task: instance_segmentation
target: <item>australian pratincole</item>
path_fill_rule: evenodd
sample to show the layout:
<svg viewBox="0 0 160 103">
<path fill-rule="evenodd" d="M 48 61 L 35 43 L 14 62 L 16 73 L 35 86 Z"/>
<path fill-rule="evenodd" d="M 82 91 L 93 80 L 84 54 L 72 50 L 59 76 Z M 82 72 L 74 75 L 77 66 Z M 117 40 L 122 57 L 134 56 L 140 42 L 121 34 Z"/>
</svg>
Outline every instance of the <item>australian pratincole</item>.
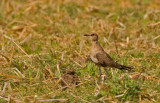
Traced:
<svg viewBox="0 0 160 103">
<path fill-rule="evenodd" d="M 84 36 L 86 36 L 90 38 L 91 40 L 92 45 L 90 49 L 90 57 L 93 62 L 98 66 L 100 73 L 100 78 L 101 76 L 101 67 L 104 67 L 106 74 L 106 79 L 108 75 L 106 67 L 110 67 L 117 68 L 121 70 L 131 70 L 132 68 L 133 67 L 124 66 L 120 64 L 119 64 L 112 59 L 103 49 L 99 43 L 98 40 L 98 35 L 96 34 L 84 34 Z"/>
</svg>

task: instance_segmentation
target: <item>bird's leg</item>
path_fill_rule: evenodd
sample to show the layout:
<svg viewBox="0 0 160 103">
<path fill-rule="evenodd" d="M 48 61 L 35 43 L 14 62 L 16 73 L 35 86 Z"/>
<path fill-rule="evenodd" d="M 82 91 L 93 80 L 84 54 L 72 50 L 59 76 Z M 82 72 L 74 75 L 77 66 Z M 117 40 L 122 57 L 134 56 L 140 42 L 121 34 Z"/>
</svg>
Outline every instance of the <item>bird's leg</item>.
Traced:
<svg viewBox="0 0 160 103">
<path fill-rule="evenodd" d="M 106 68 L 104 68 L 104 69 L 106 73 L 106 78 L 108 78 L 108 73 Z"/>
<path fill-rule="evenodd" d="M 101 67 L 99 65 L 98 69 L 99 67 L 100 77 L 100 79 L 102 74 L 101 71 Z"/>
</svg>

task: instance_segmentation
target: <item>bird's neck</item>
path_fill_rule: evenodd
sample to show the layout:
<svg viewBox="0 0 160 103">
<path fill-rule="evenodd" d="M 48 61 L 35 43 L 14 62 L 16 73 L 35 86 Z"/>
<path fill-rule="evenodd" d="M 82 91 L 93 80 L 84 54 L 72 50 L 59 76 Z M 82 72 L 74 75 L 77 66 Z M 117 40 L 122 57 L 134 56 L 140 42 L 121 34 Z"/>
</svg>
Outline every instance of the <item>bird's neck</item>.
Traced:
<svg viewBox="0 0 160 103">
<path fill-rule="evenodd" d="M 92 49 L 93 49 L 96 50 L 94 49 L 101 50 L 102 50 L 102 48 L 98 41 L 92 41 Z"/>
<path fill-rule="evenodd" d="M 99 42 L 97 41 L 93 41 L 91 42 L 92 46 L 99 45 Z"/>
</svg>

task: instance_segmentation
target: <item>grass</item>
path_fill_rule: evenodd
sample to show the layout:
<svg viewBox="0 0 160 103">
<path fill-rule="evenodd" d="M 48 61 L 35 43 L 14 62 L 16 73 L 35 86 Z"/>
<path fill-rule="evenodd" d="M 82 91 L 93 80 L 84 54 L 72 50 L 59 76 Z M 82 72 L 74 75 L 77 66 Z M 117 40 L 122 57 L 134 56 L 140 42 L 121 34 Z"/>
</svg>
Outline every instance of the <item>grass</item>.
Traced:
<svg viewBox="0 0 160 103">
<path fill-rule="evenodd" d="M 144 103 L 147 102 L 153 102 L 157 103 L 160 102 L 160 42 L 160 20 L 159 22 L 160 14 L 159 0 L 115 0 L 113 1 L 81 0 L 74 1 L 70 0 L 59 0 L 55 1 L 51 0 L 40 0 L 36 1 L 32 0 L 24 1 L 26 0 L 14 0 L 10 1 L 2 0 L 0 3 L 0 77 L 0 102 L 5 103 L 9 101 L 14 103 L 21 102 L 27 103 L 28 102 L 42 102 L 42 100 L 49 100 L 45 102 L 99 102 L 97 103 L 106 102 L 131 102 L 135 103 L 140 102 Z M 89 53 L 90 42 L 83 36 L 83 34 L 92 32 L 99 34 L 99 41 L 107 53 L 121 64 L 134 66 L 135 70 L 132 72 L 122 71 L 115 69 L 108 69 L 108 80 L 102 85 L 97 84 L 98 82 L 99 72 L 96 66 L 90 62 L 86 62 L 86 57 Z M 80 85 L 63 90 L 59 82 L 58 81 L 60 77 L 66 70 L 74 68 L 81 81 Z M 117 53 L 114 40 L 116 41 L 118 49 L 118 53 Z M 60 99 L 60 101 L 50 100 L 52 99 Z M 103 69 L 103 74 L 105 74 Z"/>
</svg>

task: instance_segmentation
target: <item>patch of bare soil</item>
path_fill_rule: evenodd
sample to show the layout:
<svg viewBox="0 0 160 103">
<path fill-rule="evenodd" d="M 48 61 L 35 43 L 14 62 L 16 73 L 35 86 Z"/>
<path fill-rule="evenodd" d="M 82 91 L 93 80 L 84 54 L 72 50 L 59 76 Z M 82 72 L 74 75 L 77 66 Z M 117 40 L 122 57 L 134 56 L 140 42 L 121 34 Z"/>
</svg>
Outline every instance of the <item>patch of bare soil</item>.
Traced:
<svg viewBox="0 0 160 103">
<path fill-rule="evenodd" d="M 71 69 L 66 70 L 66 71 L 63 75 L 62 77 L 63 81 L 62 82 L 62 86 L 69 86 L 78 85 L 80 82 L 80 80 L 74 70 L 74 69 L 75 68 Z"/>
</svg>

